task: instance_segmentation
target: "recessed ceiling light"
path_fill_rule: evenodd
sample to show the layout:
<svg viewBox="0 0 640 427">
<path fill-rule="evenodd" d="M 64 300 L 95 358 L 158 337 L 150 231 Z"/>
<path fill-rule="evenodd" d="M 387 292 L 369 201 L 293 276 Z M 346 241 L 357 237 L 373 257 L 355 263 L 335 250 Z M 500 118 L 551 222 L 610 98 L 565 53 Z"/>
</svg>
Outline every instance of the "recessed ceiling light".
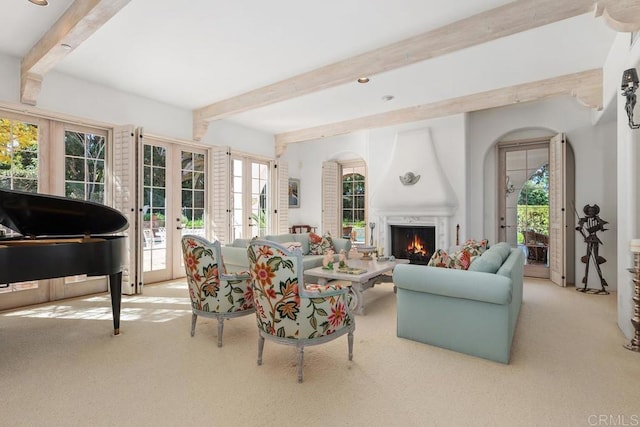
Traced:
<svg viewBox="0 0 640 427">
<path fill-rule="evenodd" d="M 39 6 L 46 6 L 48 5 L 48 1 L 46 0 L 27 0 L 30 2 Z"/>
<path fill-rule="evenodd" d="M 360 83 L 365 84 L 363 83 L 367 83 L 371 80 L 367 77 L 361 77 L 357 79 L 357 82 Z"/>
<path fill-rule="evenodd" d="M 67 50 L 71 50 L 72 48 L 72 46 L 68 44 L 64 43 L 63 42 L 60 46 L 64 49 Z"/>
<path fill-rule="evenodd" d="M 386 102 L 390 101 L 394 99 L 394 96 L 390 95 L 386 95 L 382 97 L 382 99 L 385 103 Z"/>
</svg>

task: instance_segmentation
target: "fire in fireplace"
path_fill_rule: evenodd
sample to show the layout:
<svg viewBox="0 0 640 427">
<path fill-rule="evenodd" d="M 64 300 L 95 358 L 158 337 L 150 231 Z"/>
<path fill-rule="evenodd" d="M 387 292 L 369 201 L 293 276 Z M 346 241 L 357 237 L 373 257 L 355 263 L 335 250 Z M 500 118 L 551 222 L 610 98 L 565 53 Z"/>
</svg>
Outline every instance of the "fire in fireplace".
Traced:
<svg viewBox="0 0 640 427">
<path fill-rule="evenodd" d="M 435 226 L 407 226 L 391 225 L 391 254 L 397 258 L 402 259 L 407 259 L 414 264 L 427 264 L 429 261 L 435 249 Z"/>
</svg>

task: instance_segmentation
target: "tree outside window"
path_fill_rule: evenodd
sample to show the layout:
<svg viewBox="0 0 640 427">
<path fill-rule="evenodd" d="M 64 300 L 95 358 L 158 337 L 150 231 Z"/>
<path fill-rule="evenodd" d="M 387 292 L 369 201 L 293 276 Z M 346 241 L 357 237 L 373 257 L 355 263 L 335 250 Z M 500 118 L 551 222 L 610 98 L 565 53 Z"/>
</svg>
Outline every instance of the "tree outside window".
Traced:
<svg viewBox="0 0 640 427">
<path fill-rule="evenodd" d="M 38 129 L 36 125 L 14 120 L 0 118 L 0 188 L 34 192 L 38 192 Z"/>
<path fill-rule="evenodd" d="M 366 220 L 366 197 L 365 174 L 365 166 L 347 167 L 343 166 L 342 189 L 342 215 L 343 237 L 351 236 L 352 239 L 359 242 L 365 242 Z"/>
<path fill-rule="evenodd" d="M 545 164 L 532 174 L 530 178 L 524 183 L 519 196 L 517 204 L 518 214 L 518 243 L 524 243 L 524 232 L 530 230 L 543 235 L 549 235 L 549 165 Z"/>
<path fill-rule="evenodd" d="M 65 195 L 71 198 L 101 203 L 105 203 L 105 163 L 106 141 L 105 136 L 88 133 L 71 131 L 65 131 Z"/>
</svg>

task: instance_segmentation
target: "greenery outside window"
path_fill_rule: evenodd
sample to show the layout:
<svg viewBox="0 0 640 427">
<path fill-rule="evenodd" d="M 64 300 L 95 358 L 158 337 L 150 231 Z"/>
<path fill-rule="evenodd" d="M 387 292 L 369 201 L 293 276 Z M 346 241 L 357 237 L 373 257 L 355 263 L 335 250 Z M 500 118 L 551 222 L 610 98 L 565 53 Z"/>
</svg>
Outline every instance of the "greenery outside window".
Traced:
<svg viewBox="0 0 640 427">
<path fill-rule="evenodd" d="M 16 120 L 0 118 L 0 188 L 34 192 L 38 192 L 38 129 L 36 125 Z"/>
<path fill-rule="evenodd" d="M 366 238 L 366 168 L 364 162 L 359 161 L 351 163 L 342 163 L 342 237 L 350 238 L 354 241 L 364 243 Z"/>
<path fill-rule="evenodd" d="M 71 198 L 101 203 L 105 203 L 106 199 L 105 185 L 106 135 L 100 135 L 89 133 L 66 130 L 65 135 L 65 195 Z"/>
<path fill-rule="evenodd" d="M 531 231 L 548 236 L 549 234 L 549 164 L 545 164 L 532 174 L 524 184 L 519 195 L 517 204 L 518 218 L 518 244 L 526 243 L 524 240 L 525 231 Z"/>
</svg>

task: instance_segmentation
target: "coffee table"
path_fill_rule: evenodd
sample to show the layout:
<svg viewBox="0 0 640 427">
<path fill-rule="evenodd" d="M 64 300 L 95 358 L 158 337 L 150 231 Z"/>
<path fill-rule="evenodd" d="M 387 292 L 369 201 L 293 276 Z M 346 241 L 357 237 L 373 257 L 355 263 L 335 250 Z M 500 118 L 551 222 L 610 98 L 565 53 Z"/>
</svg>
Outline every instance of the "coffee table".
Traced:
<svg viewBox="0 0 640 427">
<path fill-rule="evenodd" d="M 364 314 L 365 304 L 363 292 L 368 289 L 383 281 L 385 273 L 391 272 L 398 263 L 408 262 L 408 260 L 383 261 L 372 260 L 368 261 L 362 260 L 348 260 L 349 269 L 364 270 L 364 272 L 354 271 L 350 272 L 340 271 L 339 269 L 329 270 L 322 267 L 318 267 L 310 269 L 304 271 L 304 275 L 313 277 L 318 279 L 318 284 L 323 285 L 333 280 L 349 281 L 353 299 L 350 305 L 355 313 L 362 315 Z"/>
</svg>

